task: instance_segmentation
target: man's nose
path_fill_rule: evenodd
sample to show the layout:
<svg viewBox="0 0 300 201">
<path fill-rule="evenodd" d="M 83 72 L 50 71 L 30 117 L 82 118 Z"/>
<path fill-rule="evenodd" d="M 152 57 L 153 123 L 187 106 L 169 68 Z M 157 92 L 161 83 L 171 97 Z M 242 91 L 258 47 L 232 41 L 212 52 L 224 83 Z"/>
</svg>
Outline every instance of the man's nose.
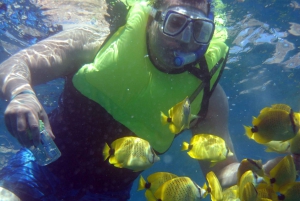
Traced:
<svg viewBox="0 0 300 201">
<path fill-rule="evenodd" d="M 192 23 L 189 23 L 187 27 L 184 29 L 182 34 L 181 41 L 185 43 L 189 43 L 191 39 L 192 33 Z"/>
</svg>

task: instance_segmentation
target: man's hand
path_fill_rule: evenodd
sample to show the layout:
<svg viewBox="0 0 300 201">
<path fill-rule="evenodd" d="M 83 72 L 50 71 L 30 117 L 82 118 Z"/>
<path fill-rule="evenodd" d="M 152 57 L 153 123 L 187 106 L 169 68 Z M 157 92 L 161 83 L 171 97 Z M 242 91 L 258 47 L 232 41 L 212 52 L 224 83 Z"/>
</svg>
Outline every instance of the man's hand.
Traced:
<svg viewBox="0 0 300 201">
<path fill-rule="evenodd" d="M 26 147 L 32 146 L 34 144 L 36 147 L 40 141 L 39 122 L 39 118 L 44 122 L 45 128 L 51 137 L 54 138 L 48 118 L 47 114 L 35 95 L 33 94 L 23 93 L 25 94 L 20 94 L 14 97 L 10 102 L 7 107 L 5 111 L 5 123 L 8 130 L 19 142 L 22 145 Z"/>
</svg>

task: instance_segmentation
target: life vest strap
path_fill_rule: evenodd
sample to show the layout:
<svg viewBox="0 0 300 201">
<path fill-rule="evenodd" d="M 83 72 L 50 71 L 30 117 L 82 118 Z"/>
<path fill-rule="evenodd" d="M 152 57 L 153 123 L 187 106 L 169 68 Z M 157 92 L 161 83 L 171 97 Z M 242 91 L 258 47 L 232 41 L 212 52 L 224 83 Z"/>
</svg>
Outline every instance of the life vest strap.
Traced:
<svg viewBox="0 0 300 201">
<path fill-rule="evenodd" d="M 203 120 L 206 116 L 208 111 L 209 101 L 210 97 L 216 86 L 221 76 L 223 71 L 226 64 L 226 61 L 228 57 L 229 49 L 226 54 L 225 58 L 221 58 L 209 72 L 209 70 L 208 65 L 204 56 L 202 57 L 198 63 L 200 67 L 201 68 L 198 68 L 190 64 L 187 68 L 188 71 L 196 77 L 202 81 L 195 91 L 193 93 L 189 98 L 191 103 L 192 103 L 201 91 L 204 90 L 203 94 L 203 98 L 201 104 L 201 108 L 198 114 L 198 120 Z M 221 67 L 218 77 L 211 90 L 210 89 L 210 81 L 213 76 L 220 67 Z"/>
</svg>

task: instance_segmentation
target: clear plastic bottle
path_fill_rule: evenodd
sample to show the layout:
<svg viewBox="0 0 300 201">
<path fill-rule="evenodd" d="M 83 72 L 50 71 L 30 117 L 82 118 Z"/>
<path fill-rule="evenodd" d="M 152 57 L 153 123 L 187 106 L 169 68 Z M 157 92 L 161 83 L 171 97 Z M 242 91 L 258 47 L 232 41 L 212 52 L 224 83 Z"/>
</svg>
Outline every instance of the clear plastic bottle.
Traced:
<svg viewBox="0 0 300 201">
<path fill-rule="evenodd" d="M 48 133 L 45 129 L 44 124 L 41 120 L 39 120 L 40 138 L 40 142 L 38 146 L 37 147 L 33 146 L 32 146 L 29 148 L 35 157 L 38 164 L 42 166 L 45 166 L 51 163 L 56 160 L 61 156 L 61 152 L 60 151 Z"/>
</svg>

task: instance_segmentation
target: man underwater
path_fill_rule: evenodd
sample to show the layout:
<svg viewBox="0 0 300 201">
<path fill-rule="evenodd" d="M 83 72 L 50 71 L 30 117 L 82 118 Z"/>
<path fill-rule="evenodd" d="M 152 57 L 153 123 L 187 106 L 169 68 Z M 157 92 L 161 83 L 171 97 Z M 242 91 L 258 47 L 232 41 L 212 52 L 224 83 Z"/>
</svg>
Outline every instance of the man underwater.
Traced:
<svg viewBox="0 0 300 201">
<path fill-rule="evenodd" d="M 83 26 L 63 31 L 15 54 L 0 65 L 1 97 L 10 100 L 5 112 L 5 121 L 8 131 L 25 147 L 39 144 L 39 118 L 45 123 L 45 128 L 55 141 L 62 154 L 58 160 L 45 167 L 37 165 L 29 149 L 22 148 L 0 173 L 0 185 L 3 191 L 13 193 L 22 200 L 129 200 L 131 184 L 140 173 L 122 168 L 116 168 L 103 159 L 102 152 L 105 143 L 109 144 L 119 138 L 129 136 L 138 136 L 148 141 L 157 153 L 165 153 L 171 145 L 175 135 L 165 126 L 161 125 L 159 117 L 160 111 L 165 111 L 188 96 L 191 100 L 192 113 L 200 117 L 191 123 L 192 134 L 211 133 L 224 139 L 229 149 L 233 151 L 227 123 L 228 113 L 228 103 L 223 89 L 217 84 L 227 59 L 228 49 L 223 39 L 213 36 L 215 27 L 212 2 L 205 0 L 192 1 L 184 0 L 165 0 L 154 4 L 153 9 L 143 4 L 136 4 L 129 10 L 126 25 L 122 27 L 106 41 L 108 31 L 92 26 Z M 31 87 L 61 77 L 65 77 L 65 87 L 59 101 L 59 107 L 52 112 L 48 116 Z M 237 181 L 233 176 L 239 164 L 234 155 L 210 168 L 207 162 L 199 162 L 203 173 L 214 171 L 223 186 L 229 186 Z M 32 139 L 27 135 L 27 129 L 31 129 Z"/>
</svg>

